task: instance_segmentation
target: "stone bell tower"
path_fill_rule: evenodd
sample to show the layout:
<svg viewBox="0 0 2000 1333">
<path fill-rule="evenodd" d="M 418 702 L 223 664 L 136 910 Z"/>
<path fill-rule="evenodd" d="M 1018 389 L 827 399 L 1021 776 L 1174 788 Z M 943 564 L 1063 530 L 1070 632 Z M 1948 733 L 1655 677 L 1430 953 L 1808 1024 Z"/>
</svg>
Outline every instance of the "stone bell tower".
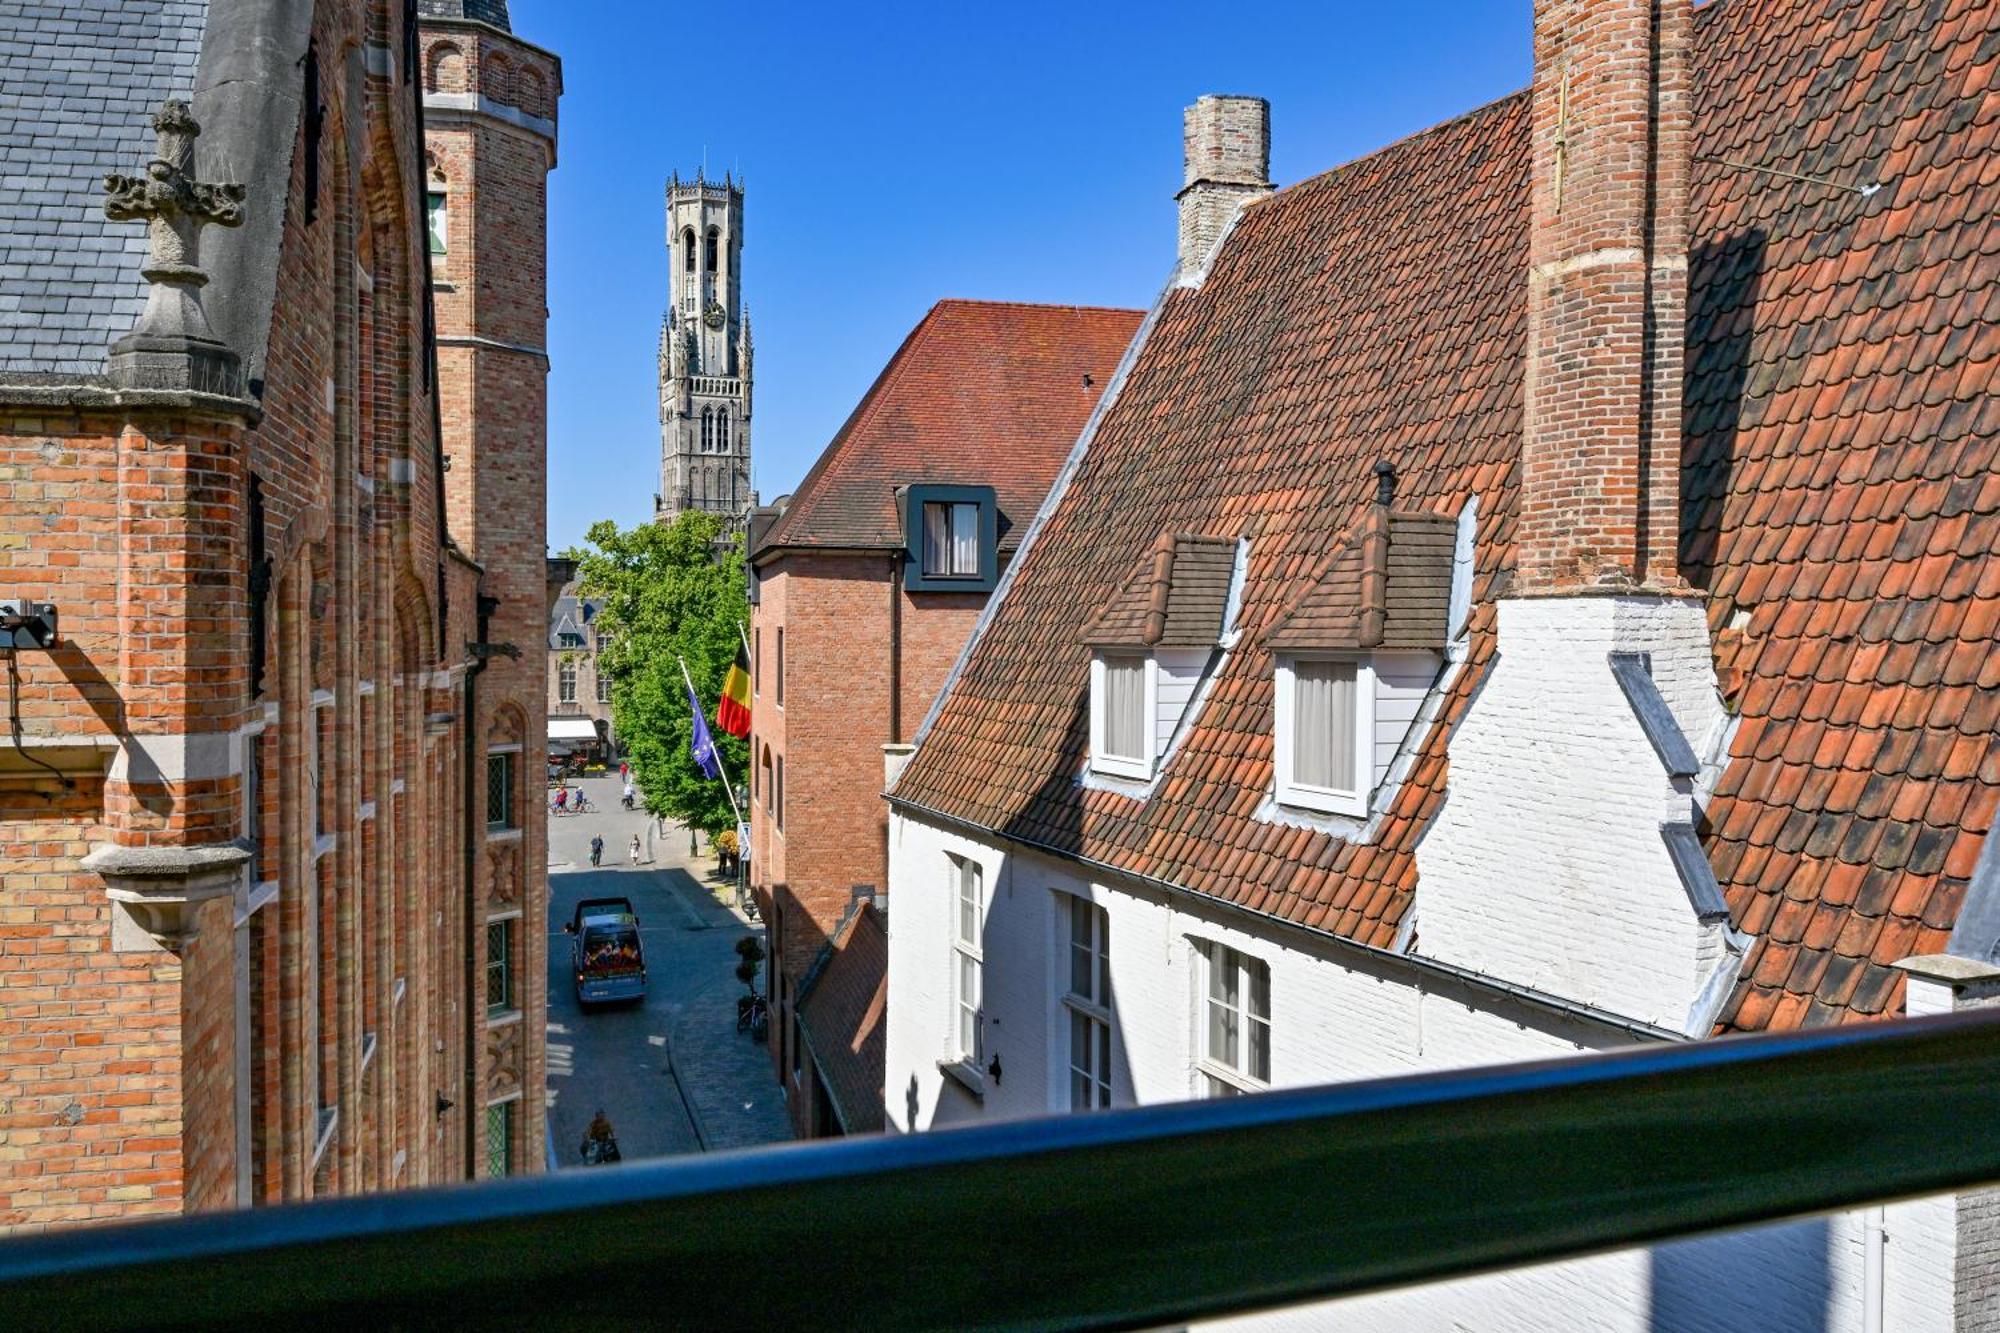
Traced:
<svg viewBox="0 0 2000 1333">
<path fill-rule="evenodd" d="M 662 328 L 659 352 L 661 447 L 661 489 L 655 506 L 658 521 L 671 522 L 690 509 L 716 513 L 739 527 L 756 498 L 750 490 L 750 425 L 752 398 L 752 348 L 750 326 L 741 293 L 743 188 L 727 175 L 721 183 L 675 176 L 666 189 L 666 240 L 670 261 L 670 303 Z"/>
</svg>

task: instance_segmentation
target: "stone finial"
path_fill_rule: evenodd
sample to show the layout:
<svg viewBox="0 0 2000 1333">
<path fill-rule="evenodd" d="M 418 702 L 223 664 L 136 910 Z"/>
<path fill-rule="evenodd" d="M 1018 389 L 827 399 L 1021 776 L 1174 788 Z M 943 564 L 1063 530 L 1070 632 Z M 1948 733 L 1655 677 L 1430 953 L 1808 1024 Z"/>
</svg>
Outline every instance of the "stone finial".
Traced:
<svg viewBox="0 0 2000 1333">
<path fill-rule="evenodd" d="M 194 179 L 194 142 L 201 132 L 186 102 L 168 99 L 153 118 L 158 146 L 144 176 L 106 175 L 105 214 L 115 221 L 143 220 L 148 224 L 150 248 L 142 273 L 151 285 L 147 305 L 134 331 L 113 345 L 108 371 L 114 383 L 125 388 L 173 389 L 232 394 L 240 393 L 238 357 L 211 331 L 199 294 L 209 279 L 199 260 L 200 229 L 209 225 L 232 227 L 242 224 L 247 190 L 242 184 L 208 184 Z"/>
</svg>

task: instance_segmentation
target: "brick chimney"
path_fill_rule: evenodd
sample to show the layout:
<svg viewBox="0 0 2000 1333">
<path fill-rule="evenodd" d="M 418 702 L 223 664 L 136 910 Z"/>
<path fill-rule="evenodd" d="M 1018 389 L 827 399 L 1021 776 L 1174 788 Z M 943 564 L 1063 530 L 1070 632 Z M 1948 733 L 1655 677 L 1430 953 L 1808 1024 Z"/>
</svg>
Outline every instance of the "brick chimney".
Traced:
<svg viewBox="0 0 2000 1333">
<path fill-rule="evenodd" d="M 1528 340 L 1516 592 L 1536 596 L 1608 588 L 1677 589 L 1678 489 L 1686 267 L 1686 201 L 1690 127 L 1689 48 L 1692 0 L 1535 0 L 1532 191 Z"/>
<path fill-rule="evenodd" d="M 1269 177 L 1269 105 L 1263 98 L 1206 94 L 1184 112 L 1184 186 L 1176 197 L 1179 203 L 1179 267 L 1183 281 L 1191 281 L 1200 271 L 1214 245 L 1239 207 L 1273 190 Z"/>
</svg>

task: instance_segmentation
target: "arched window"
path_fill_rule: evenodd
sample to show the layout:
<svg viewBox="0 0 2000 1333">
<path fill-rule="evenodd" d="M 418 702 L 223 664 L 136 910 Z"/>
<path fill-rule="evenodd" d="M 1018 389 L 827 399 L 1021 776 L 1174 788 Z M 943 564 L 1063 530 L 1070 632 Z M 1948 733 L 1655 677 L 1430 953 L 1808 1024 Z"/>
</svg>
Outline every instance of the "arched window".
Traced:
<svg viewBox="0 0 2000 1333">
<path fill-rule="evenodd" d="M 705 253 L 705 269 L 712 274 L 718 270 L 719 229 L 711 227 L 707 230 Z"/>
<path fill-rule="evenodd" d="M 713 436 L 713 421 L 710 410 L 704 409 L 701 420 L 700 448 L 704 452 L 711 451 Z"/>
<path fill-rule="evenodd" d="M 683 237 L 684 255 L 684 267 L 686 272 L 691 273 L 695 272 L 697 260 L 696 241 L 695 233 L 691 227 L 684 231 Z"/>
<path fill-rule="evenodd" d="M 718 422 L 716 447 L 718 452 L 727 452 L 730 446 L 730 418 L 726 410 L 718 414 Z"/>
</svg>

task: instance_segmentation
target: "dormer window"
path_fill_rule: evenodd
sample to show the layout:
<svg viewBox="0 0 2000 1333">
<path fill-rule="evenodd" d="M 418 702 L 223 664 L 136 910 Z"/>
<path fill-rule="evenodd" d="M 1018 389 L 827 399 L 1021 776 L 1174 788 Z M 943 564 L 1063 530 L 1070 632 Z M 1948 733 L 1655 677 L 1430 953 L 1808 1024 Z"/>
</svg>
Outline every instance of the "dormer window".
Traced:
<svg viewBox="0 0 2000 1333">
<path fill-rule="evenodd" d="M 919 484 L 902 488 L 899 498 L 905 544 L 905 589 L 914 592 L 990 592 L 997 580 L 999 515 L 993 487 L 934 484 Z"/>
<path fill-rule="evenodd" d="M 1157 712 L 1158 664 L 1151 655 L 1106 653 L 1095 656 L 1092 668 L 1092 732 L 1091 763 L 1094 770 L 1111 775 L 1146 780 L 1153 774 L 1155 729 L 1148 724 Z"/>
<path fill-rule="evenodd" d="M 1453 592 L 1459 522 L 1450 516 L 1393 509 L 1395 473 L 1384 464 L 1377 466 L 1378 493 L 1356 527 L 1332 542 L 1333 555 L 1323 572 L 1264 638 L 1274 658 L 1274 796 L 1279 806 L 1362 819 L 1442 663 Z"/>
<path fill-rule="evenodd" d="M 980 574 L 978 530 L 980 513 L 979 506 L 972 502 L 933 501 L 924 504 L 923 570 L 926 577 L 943 578 L 977 578 Z"/>
<path fill-rule="evenodd" d="M 1082 641 L 1092 648 L 1090 771 L 1109 777 L 1151 781 L 1197 691 L 1197 686 L 1221 644 L 1239 559 L 1239 543 L 1231 538 L 1166 533 L 1153 544 L 1118 591 L 1085 628 Z"/>
<path fill-rule="evenodd" d="M 1373 726 L 1373 676 L 1369 668 L 1355 661 L 1280 657 L 1276 671 L 1276 732 L 1277 798 L 1281 805 L 1356 816 L 1365 815 L 1372 774 Z"/>
</svg>

